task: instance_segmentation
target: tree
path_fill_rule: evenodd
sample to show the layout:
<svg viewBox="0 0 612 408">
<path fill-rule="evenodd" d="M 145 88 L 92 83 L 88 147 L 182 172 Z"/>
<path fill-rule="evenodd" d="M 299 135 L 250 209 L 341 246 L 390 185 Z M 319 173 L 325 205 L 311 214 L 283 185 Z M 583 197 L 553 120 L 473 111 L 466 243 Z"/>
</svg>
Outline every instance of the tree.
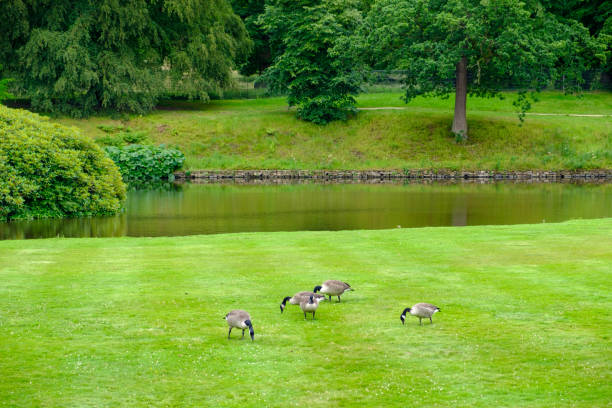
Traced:
<svg viewBox="0 0 612 408">
<path fill-rule="evenodd" d="M 247 54 L 251 45 L 242 21 L 233 12 L 227 0 L 96 0 L 10 0 L 0 5 L 0 16 L 10 19 L 11 25 L 2 24 L 0 44 L 0 60 L 6 61 L 5 71 L 15 79 L 15 88 L 22 96 L 31 98 L 32 106 L 37 110 L 66 112 L 75 116 L 83 116 L 101 108 L 121 111 L 144 112 L 151 109 L 162 94 L 169 93 L 204 99 L 208 98 L 208 92 L 225 87 L 230 84 L 230 73 L 235 61 Z"/>
<path fill-rule="evenodd" d="M 235 13 L 242 18 L 250 38 L 253 42 L 253 47 L 251 52 L 240 66 L 240 72 L 244 75 L 260 74 L 271 64 L 273 57 L 270 49 L 268 36 L 258 23 L 258 20 L 264 12 L 265 0 L 230 0 Z"/>
<path fill-rule="evenodd" d="M 606 46 L 607 66 L 604 67 L 609 74 L 612 79 L 612 16 L 607 19 L 598 35 L 598 39 Z"/>
<path fill-rule="evenodd" d="M 297 106 L 297 117 L 319 124 L 325 124 L 334 120 L 343 120 L 356 111 L 354 95 L 359 92 L 361 80 L 356 61 L 352 53 L 347 52 L 351 33 L 356 30 L 361 22 L 361 14 L 357 7 L 358 3 L 350 0 L 272 0 L 261 19 L 262 25 L 270 37 L 270 45 L 277 56 L 273 64 L 266 72 L 265 77 L 274 89 L 288 92 L 288 102 L 290 106 Z"/>
<path fill-rule="evenodd" d="M 542 4 L 546 9 L 554 14 L 566 19 L 570 19 L 581 22 L 586 27 L 587 27 L 592 35 L 596 35 L 602 30 L 607 19 L 612 18 L 612 0 L 567 0 L 563 1 L 553 0 L 542 0 Z"/>
<path fill-rule="evenodd" d="M 365 40 L 363 45 L 364 53 L 372 66 L 382 69 L 391 67 L 405 70 L 406 101 L 423 94 L 446 95 L 455 92 L 455 107 L 452 132 L 462 139 L 467 137 L 466 99 L 468 94 L 489 97 L 500 96 L 500 90 L 509 85 L 522 89 L 515 103 L 523 115 L 530 105 L 527 90 L 540 90 L 562 75 L 578 84 L 582 81 L 582 73 L 590 64 L 583 52 L 586 48 L 594 49 L 592 54 L 602 57 L 600 45 L 591 38 L 586 28 L 577 22 L 562 23 L 536 3 L 530 8 L 519 0 L 379 0 L 373 4 L 362 30 Z"/>
<path fill-rule="evenodd" d="M 562 2 L 554 0 L 543 0 L 542 3 L 545 9 L 558 16 L 564 21 L 569 21 L 573 20 L 582 23 L 585 27 L 589 29 L 590 34 L 598 39 L 606 48 L 606 61 L 597 55 L 591 56 L 593 67 L 598 69 L 602 68 L 612 75 L 612 63 L 611 59 L 612 49 L 612 0 L 567 0 Z M 586 52 L 592 51 L 587 49 Z"/>
</svg>

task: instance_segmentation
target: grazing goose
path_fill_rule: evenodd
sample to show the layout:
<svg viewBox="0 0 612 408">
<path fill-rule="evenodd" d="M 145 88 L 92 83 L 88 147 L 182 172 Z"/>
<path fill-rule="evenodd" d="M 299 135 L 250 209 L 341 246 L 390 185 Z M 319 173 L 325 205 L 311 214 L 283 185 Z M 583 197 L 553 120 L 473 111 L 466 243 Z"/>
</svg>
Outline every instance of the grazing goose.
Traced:
<svg viewBox="0 0 612 408">
<path fill-rule="evenodd" d="M 306 313 L 312 313 L 312 319 L 315 320 L 315 313 L 318 307 L 320 301 L 324 299 L 324 297 L 317 297 L 313 294 L 307 298 L 303 298 L 300 302 L 300 307 L 304 313 L 304 317 L 306 320 Z"/>
<path fill-rule="evenodd" d="M 348 283 L 336 280 L 327 280 L 320 286 L 315 286 L 313 292 L 316 293 L 320 291 L 321 293 L 329 296 L 329 300 L 331 301 L 331 296 L 338 296 L 338 302 L 340 302 L 340 296 L 346 291 L 353 290 Z"/>
<path fill-rule="evenodd" d="M 437 306 L 427 303 L 417 303 L 411 308 L 405 308 L 400 317 L 402 324 L 405 324 L 405 317 L 407 312 L 414 316 L 418 317 L 420 325 L 422 325 L 422 318 L 429 318 L 432 325 L 433 324 L 432 317 L 434 313 L 441 311 Z"/>
<path fill-rule="evenodd" d="M 229 327 L 228 339 L 230 339 L 231 332 L 234 327 L 242 329 L 242 338 L 244 338 L 244 334 L 247 327 L 248 327 L 252 341 L 254 341 L 254 331 L 249 313 L 243 310 L 232 310 L 225 316 L 225 320 L 226 320 Z"/>
<path fill-rule="evenodd" d="M 306 291 L 296 293 L 293 297 L 286 296 L 281 302 L 280 307 L 281 313 L 283 313 L 285 307 L 287 302 L 293 305 L 299 305 L 303 298 L 307 299 L 311 296 L 314 296 L 315 298 L 319 298 L 325 299 L 325 296 L 320 294 L 316 294 L 312 292 Z"/>
</svg>

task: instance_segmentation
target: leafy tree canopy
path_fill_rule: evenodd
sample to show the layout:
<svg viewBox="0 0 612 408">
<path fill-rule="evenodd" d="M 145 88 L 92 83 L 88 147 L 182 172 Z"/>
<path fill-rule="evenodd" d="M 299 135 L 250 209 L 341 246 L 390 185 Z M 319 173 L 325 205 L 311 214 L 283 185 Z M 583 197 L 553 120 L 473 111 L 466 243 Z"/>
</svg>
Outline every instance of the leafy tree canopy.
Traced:
<svg viewBox="0 0 612 408">
<path fill-rule="evenodd" d="M 606 46 L 607 65 L 605 68 L 608 73 L 612 76 L 612 16 L 607 19 L 598 35 L 598 39 Z"/>
<path fill-rule="evenodd" d="M 588 67 L 592 54 L 605 59 L 602 46 L 591 37 L 585 27 L 573 20 L 563 24 L 537 4 L 530 8 L 519 0 L 379 0 L 373 4 L 362 30 L 364 41 L 360 46 L 371 66 L 381 69 L 393 68 L 405 70 L 406 101 L 418 95 L 429 94 L 448 95 L 457 89 L 453 132 L 467 136 L 467 122 L 465 116 L 465 99 L 467 93 L 488 97 L 498 95 L 500 90 L 511 84 L 524 89 L 541 89 L 562 75 L 576 83 L 582 82 L 582 73 Z M 517 104 L 523 112 L 530 107 L 525 92 L 520 92 Z"/>
<path fill-rule="evenodd" d="M 240 16 L 243 20 L 249 35 L 254 44 L 251 52 L 246 59 L 240 66 L 240 72 L 244 75 L 260 74 L 271 64 L 273 56 L 272 56 L 269 44 L 269 38 L 257 21 L 264 12 L 265 0 L 230 0 L 235 13 Z"/>
<path fill-rule="evenodd" d="M 0 3 L 0 18 L 12 24 L 2 24 L 0 31 L 0 60 L 8 62 L 5 68 L 15 80 L 19 94 L 30 98 L 35 109 L 70 113 L 75 116 L 82 116 L 102 108 L 124 111 L 143 112 L 151 109 L 161 94 L 168 92 L 206 100 L 209 91 L 227 86 L 230 81 L 230 71 L 235 62 L 248 53 L 251 44 L 243 23 L 233 12 L 228 0 L 8 0 Z"/>
<path fill-rule="evenodd" d="M 350 0 L 271 0 L 261 20 L 262 24 L 270 38 L 270 43 L 277 56 L 273 64 L 267 71 L 265 76 L 270 82 L 273 88 L 288 92 L 288 102 L 290 106 L 297 106 L 297 114 L 299 118 L 319 124 L 324 124 L 330 121 L 347 118 L 350 113 L 355 111 L 355 100 L 353 96 L 359 91 L 361 79 L 357 69 L 357 62 L 352 53 L 348 52 L 351 33 L 357 29 L 362 21 L 358 2 Z"/>
<path fill-rule="evenodd" d="M 596 35 L 601 31 L 607 19 L 612 18 L 612 0 L 566 0 L 562 1 L 556 0 L 542 0 L 543 6 L 549 11 L 566 19 L 572 19 L 580 22 L 590 30 L 591 34 Z"/>
</svg>

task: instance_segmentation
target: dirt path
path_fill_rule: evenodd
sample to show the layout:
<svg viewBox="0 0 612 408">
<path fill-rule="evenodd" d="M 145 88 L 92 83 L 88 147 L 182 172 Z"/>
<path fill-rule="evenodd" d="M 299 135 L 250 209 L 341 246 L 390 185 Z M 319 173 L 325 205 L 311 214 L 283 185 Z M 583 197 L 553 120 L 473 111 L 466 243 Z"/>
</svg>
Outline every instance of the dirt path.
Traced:
<svg viewBox="0 0 612 408">
<path fill-rule="evenodd" d="M 612 114 L 583 114 L 561 113 L 531 113 L 527 112 L 526 115 L 545 116 L 559 116 L 582 117 L 612 117 Z M 362 110 L 366 111 L 371 110 L 404 110 L 408 108 L 404 107 L 367 107 L 365 108 L 358 108 L 358 110 Z"/>
<path fill-rule="evenodd" d="M 531 113 L 527 112 L 526 114 L 528 115 L 547 116 L 562 116 L 583 117 L 612 117 L 612 115 L 600 114 L 573 114 L 553 113 Z"/>
</svg>

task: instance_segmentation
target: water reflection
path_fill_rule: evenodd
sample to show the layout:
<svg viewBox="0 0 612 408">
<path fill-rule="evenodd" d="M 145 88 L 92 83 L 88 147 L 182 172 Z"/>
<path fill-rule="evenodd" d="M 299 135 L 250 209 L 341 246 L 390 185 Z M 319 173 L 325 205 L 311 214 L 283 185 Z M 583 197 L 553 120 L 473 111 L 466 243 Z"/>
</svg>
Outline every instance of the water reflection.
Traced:
<svg viewBox="0 0 612 408">
<path fill-rule="evenodd" d="M 58 220 L 22 221 L 0 224 L 0 239 L 18 239 L 62 236 L 68 237 L 168 236 L 258 231 L 373 229 L 403 227 L 532 223 L 555 222 L 578 218 L 612 217 L 612 184 L 524 183 L 497 182 L 485 184 L 461 181 L 448 183 L 322 184 L 307 183 L 289 184 L 171 184 L 156 186 L 152 189 L 129 191 L 125 213 L 114 217 L 98 217 Z"/>
</svg>

